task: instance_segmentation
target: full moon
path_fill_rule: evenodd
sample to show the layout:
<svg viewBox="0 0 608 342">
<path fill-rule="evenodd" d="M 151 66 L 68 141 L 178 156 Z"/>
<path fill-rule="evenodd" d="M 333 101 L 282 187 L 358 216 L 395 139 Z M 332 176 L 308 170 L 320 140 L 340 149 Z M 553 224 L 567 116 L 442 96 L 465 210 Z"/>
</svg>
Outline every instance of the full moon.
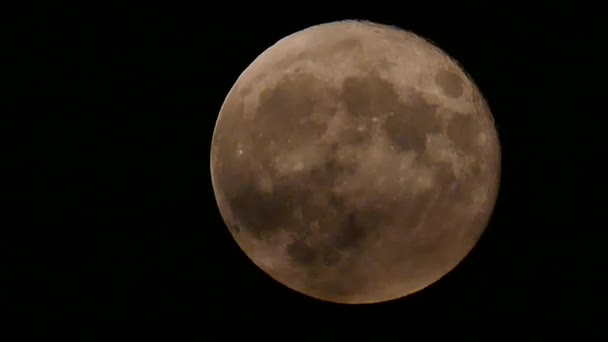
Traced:
<svg viewBox="0 0 608 342">
<path fill-rule="evenodd" d="M 479 89 L 456 61 L 430 42 L 412 33 L 394 27 L 361 21 L 340 21 L 313 26 L 283 38 L 266 50 L 244 70 L 226 97 L 217 120 L 211 144 L 211 177 L 218 208 L 235 242 L 257 266 L 277 281 L 297 292 L 325 301 L 353 304 L 384 302 L 412 294 L 434 283 L 458 265 L 473 248 L 487 226 L 495 204 L 500 180 L 500 143 L 491 112 Z"/>
</svg>

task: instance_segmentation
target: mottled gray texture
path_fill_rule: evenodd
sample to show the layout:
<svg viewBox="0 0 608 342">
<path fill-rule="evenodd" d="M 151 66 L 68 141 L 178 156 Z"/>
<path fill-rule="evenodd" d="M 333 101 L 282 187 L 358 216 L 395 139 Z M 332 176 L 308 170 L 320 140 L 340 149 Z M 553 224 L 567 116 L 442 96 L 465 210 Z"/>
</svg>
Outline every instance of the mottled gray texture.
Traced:
<svg viewBox="0 0 608 342">
<path fill-rule="evenodd" d="M 219 208 L 235 240 L 260 268 L 290 288 L 324 300 L 347 303 L 365 303 L 389 300 L 417 291 L 435 281 L 459 263 L 474 245 L 483 231 L 491 213 L 498 189 L 500 162 L 498 139 L 489 110 L 475 86 L 458 65 L 433 46 L 416 36 L 390 27 L 360 22 L 339 22 L 313 27 L 282 40 L 259 57 L 240 77 L 224 102 L 214 133 L 211 155 L 212 178 Z"/>
</svg>

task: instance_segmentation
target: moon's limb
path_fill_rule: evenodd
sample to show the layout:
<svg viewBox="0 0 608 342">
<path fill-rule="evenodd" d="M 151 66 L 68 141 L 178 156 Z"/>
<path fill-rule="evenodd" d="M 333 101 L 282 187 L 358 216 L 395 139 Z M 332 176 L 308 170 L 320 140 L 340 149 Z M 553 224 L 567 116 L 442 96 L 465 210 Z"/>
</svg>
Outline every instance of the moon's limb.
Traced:
<svg viewBox="0 0 608 342">
<path fill-rule="evenodd" d="M 489 108 L 473 83 L 455 62 L 437 48 L 411 33 L 376 24 L 347 21 L 316 26 L 286 37 L 260 55 L 242 74 L 226 98 L 215 128 L 211 154 L 212 179 L 219 208 L 237 243 L 260 268 L 286 286 L 316 298 L 343 303 L 366 303 L 390 300 L 415 292 L 437 280 L 459 263 L 473 247 L 485 228 L 497 195 L 500 170 L 500 152 L 498 139 Z"/>
</svg>

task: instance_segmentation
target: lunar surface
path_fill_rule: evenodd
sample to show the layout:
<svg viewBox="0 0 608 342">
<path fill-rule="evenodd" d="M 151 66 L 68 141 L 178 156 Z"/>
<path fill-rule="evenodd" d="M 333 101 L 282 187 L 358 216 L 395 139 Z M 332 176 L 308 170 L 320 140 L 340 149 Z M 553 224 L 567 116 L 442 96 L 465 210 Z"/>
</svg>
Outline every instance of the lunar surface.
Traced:
<svg viewBox="0 0 608 342">
<path fill-rule="evenodd" d="M 262 53 L 240 76 L 226 98 L 216 123 L 211 146 L 211 177 L 219 210 L 236 243 L 258 267 L 280 283 L 305 295 L 330 302 L 355 304 L 388 301 L 416 292 L 435 282 L 459 264 L 475 245 L 487 225 L 495 204 L 500 180 L 500 145 L 491 112 L 480 91 L 458 64 L 441 50 L 417 35 L 392 27 L 367 22 L 343 21 L 313 26 L 282 39 Z"/>
</svg>

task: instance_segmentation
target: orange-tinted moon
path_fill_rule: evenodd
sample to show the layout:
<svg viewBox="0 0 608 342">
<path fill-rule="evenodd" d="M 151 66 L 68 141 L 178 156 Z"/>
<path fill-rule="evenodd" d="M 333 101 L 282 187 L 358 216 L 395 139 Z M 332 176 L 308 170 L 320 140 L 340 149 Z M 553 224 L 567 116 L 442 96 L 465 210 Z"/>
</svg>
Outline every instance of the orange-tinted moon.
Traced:
<svg viewBox="0 0 608 342">
<path fill-rule="evenodd" d="M 218 207 L 235 241 L 258 267 L 279 282 L 294 290 L 315 298 L 338 303 L 370 303 L 392 300 L 418 291 L 438 280 L 463 260 L 483 233 L 494 207 L 500 180 L 500 150 L 498 136 L 490 110 L 478 88 L 457 63 L 438 48 L 416 35 L 393 27 L 358 21 L 341 21 L 311 27 L 284 38 L 263 52 L 240 76 L 226 98 L 216 123 L 211 150 L 211 174 Z"/>
</svg>

